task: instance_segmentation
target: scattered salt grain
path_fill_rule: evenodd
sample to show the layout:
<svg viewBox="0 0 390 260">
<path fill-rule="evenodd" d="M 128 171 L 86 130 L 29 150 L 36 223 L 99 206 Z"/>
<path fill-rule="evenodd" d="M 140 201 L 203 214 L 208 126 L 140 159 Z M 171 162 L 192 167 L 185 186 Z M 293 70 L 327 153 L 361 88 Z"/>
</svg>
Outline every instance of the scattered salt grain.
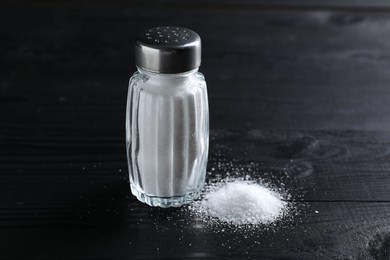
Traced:
<svg viewBox="0 0 390 260">
<path fill-rule="evenodd" d="M 235 225 L 248 224 L 268 224 L 273 222 L 280 218 L 286 210 L 287 202 L 283 201 L 281 195 L 259 184 L 243 180 L 234 180 L 236 181 L 224 183 L 225 185 L 217 189 L 206 194 L 200 204 L 200 208 L 207 216 L 218 219 L 221 221 L 230 223 Z"/>
</svg>

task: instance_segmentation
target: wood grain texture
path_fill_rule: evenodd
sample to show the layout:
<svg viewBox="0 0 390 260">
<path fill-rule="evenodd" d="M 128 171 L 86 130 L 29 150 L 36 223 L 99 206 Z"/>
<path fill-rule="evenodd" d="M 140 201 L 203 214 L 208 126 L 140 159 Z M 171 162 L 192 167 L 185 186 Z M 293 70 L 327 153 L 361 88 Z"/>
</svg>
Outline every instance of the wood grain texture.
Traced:
<svg viewBox="0 0 390 260">
<path fill-rule="evenodd" d="M 387 2 L 379 1 L 366 5 L 356 1 L 324 4 L 304 1 L 290 4 L 246 1 L 239 4 L 235 2 L 202 4 L 182 3 L 175 7 L 176 1 L 166 1 L 148 5 L 144 3 L 69 1 L 1 2 L 0 20 L 0 259 L 139 259 L 156 258 L 177 259 L 220 258 L 243 259 L 389 259 L 390 229 L 387 221 L 390 215 L 390 99 L 388 66 L 390 62 L 390 21 Z M 209 90 L 211 134 L 208 170 L 211 176 L 231 172 L 250 173 L 253 178 L 260 178 L 276 186 L 285 185 L 299 209 L 299 213 L 292 219 L 274 229 L 246 232 L 224 227 L 225 231 L 206 225 L 198 218 L 178 209 L 164 210 L 147 207 L 130 195 L 125 152 L 124 119 L 128 77 L 135 71 L 132 45 L 138 32 L 144 28 L 162 24 L 176 24 L 192 28 L 201 35 L 203 43 L 203 58 L 201 70 L 206 76 Z"/>
</svg>

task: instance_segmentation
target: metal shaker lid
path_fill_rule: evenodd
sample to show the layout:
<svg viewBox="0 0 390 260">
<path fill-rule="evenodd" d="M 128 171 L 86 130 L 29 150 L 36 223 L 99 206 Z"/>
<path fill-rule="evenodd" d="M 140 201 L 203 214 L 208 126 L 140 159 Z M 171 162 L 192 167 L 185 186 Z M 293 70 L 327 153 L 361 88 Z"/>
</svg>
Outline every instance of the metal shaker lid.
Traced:
<svg viewBox="0 0 390 260">
<path fill-rule="evenodd" d="M 196 32 L 185 28 L 173 26 L 160 26 L 162 27 L 151 28 L 144 31 L 138 36 L 135 46 L 135 61 L 137 66 L 143 69 L 159 73 L 179 73 L 189 71 L 199 67 L 201 62 L 201 40 L 199 36 Z"/>
</svg>

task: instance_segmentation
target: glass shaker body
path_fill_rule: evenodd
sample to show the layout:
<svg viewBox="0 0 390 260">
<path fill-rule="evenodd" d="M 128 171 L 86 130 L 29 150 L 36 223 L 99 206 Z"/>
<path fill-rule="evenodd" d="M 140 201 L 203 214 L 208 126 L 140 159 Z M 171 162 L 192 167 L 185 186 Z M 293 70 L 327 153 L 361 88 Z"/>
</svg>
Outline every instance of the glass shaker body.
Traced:
<svg viewBox="0 0 390 260">
<path fill-rule="evenodd" d="M 130 80 L 127 103 L 126 124 L 126 142 L 131 191 L 139 200 L 152 206 L 169 207 L 182 205 L 198 197 L 204 184 L 207 164 L 209 136 L 209 123 L 207 89 L 203 75 L 196 69 L 184 73 L 166 74 L 157 73 L 138 68 L 138 72 L 134 73 Z"/>
</svg>

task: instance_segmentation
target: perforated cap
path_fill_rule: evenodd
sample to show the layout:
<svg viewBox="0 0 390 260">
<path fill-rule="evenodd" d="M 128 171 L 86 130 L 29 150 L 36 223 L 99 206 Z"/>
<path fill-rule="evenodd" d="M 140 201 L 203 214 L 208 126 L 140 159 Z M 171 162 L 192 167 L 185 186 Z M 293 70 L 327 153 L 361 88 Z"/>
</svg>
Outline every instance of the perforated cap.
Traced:
<svg viewBox="0 0 390 260">
<path fill-rule="evenodd" d="M 201 40 L 199 36 L 196 32 L 185 28 L 173 26 L 161 26 L 143 31 L 138 37 L 135 46 L 135 58 L 136 66 L 151 71 L 161 73 L 178 73 L 192 70 L 200 66 L 201 60 Z"/>
</svg>

